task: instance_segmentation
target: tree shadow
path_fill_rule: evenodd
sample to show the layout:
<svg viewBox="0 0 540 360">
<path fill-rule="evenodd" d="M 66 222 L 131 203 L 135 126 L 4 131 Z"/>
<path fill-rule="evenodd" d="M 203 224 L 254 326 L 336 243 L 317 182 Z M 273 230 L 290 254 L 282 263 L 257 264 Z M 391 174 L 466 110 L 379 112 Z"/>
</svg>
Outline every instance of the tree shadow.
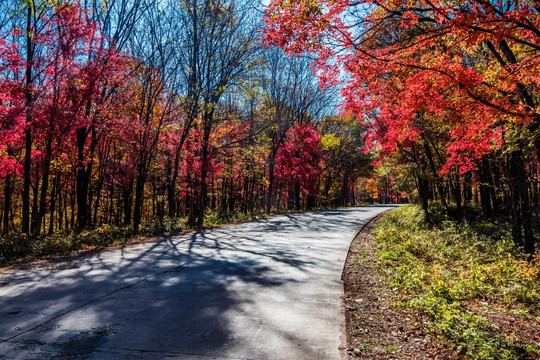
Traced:
<svg viewBox="0 0 540 360">
<path fill-rule="evenodd" d="M 321 268 L 335 266 L 324 259 L 327 251 L 345 252 L 348 244 L 335 242 L 333 237 L 344 229 L 354 232 L 364 220 L 359 219 L 360 209 L 319 210 L 310 214 L 284 215 L 241 224 L 199 231 L 135 247 L 90 255 L 63 269 L 4 274 L 0 292 L 0 352 L 7 358 L 124 358 L 135 357 L 152 358 L 202 356 L 249 358 L 274 358 L 276 350 L 270 347 L 250 348 L 248 344 L 264 344 L 268 337 L 277 339 L 291 358 L 324 358 L 324 351 L 300 337 L 282 321 L 295 302 L 312 301 L 315 307 L 326 306 L 323 292 L 306 294 L 314 299 L 303 299 L 307 295 L 297 290 L 316 278 L 318 288 L 335 287 L 340 278 L 317 278 Z M 321 307 L 310 314 L 316 322 L 323 323 L 336 314 L 323 312 Z M 271 290 L 288 286 L 288 297 L 280 297 L 281 292 Z M 260 307 L 261 301 L 270 304 L 269 309 Z M 316 238 L 318 233 L 326 234 L 324 238 Z M 310 248 L 314 242 L 318 242 L 317 249 Z"/>
</svg>

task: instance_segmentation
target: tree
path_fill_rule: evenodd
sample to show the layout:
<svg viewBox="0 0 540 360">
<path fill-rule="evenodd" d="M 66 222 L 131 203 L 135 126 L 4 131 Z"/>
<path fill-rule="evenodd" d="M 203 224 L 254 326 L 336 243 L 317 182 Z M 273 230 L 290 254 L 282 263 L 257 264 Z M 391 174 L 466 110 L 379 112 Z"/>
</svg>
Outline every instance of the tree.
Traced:
<svg viewBox="0 0 540 360">
<path fill-rule="evenodd" d="M 320 132 L 313 128 L 313 123 L 309 122 L 301 125 L 296 125 L 287 132 L 287 138 L 275 155 L 277 180 L 289 194 L 288 203 L 290 208 L 300 209 L 301 192 L 307 195 L 313 195 L 318 191 L 317 187 L 318 179 L 321 173 L 320 162 L 320 152 L 321 148 L 320 139 Z"/>
<path fill-rule="evenodd" d="M 279 150 L 285 141 L 289 130 L 297 124 L 308 122 L 312 119 L 319 116 L 328 105 L 331 94 L 319 91 L 315 78 L 309 69 L 309 61 L 295 57 L 287 57 L 283 51 L 277 48 L 268 49 L 266 56 L 266 68 L 267 74 L 264 79 L 263 86 L 265 101 L 264 105 L 267 118 L 266 133 L 271 142 L 267 160 L 268 164 L 268 184 L 266 210 L 270 212 L 275 201 L 275 175 L 276 157 Z"/>
<path fill-rule="evenodd" d="M 372 171 L 372 162 L 374 156 L 372 152 L 365 153 L 365 141 L 364 139 L 365 131 L 358 122 L 355 117 L 351 116 L 346 117 L 337 115 L 324 117 L 320 125 L 321 137 L 321 146 L 323 150 L 322 163 L 323 174 L 320 185 L 322 193 L 323 204 L 343 206 L 351 203 L 350 198 L 351 189 L 355 187 L 359 177 L 366 177 L 370 175 Z"/>
<path fill-rule="evenodd" d="M 533 151 L 538 159 L 540 149 L 537 135 L 539 124 L 535 92 L 538 86 L 538 48 L 539 20 L 537 5 L 533 1 L 492 3 L 483 1 L 455 2 L 429 2 L 397 3 L 389 1 L 363 1 L 352 3 L 337 1 L 301 1 L 289 2 L 277 0 L 271 3 L 265 17 L 265 40 L 270 44 L 281 46 L 290 53 L 317 54 L 316 68 L 323 83 L 330 84 L 338 81 L 339 69 L 349 74 L 342 94 L 346 100 L 342 109 L 369 123 L 378 143 L 384 148 L 400 148 L 405 141 L 407 147 L 423 148 L 424 155 L 429 157 L 430 139 L 418 120 L 439 121 L 447 125 L 447 142 L 443 153 L 449 153 L 440 174 L 453 174 L 453 191 L 457 205 L 461 204 L 459 177 L 476 169 L 482 158 L 501 148 L 508 153 L 507 170 L 512 196 L 514 239 L 519 245 L 523 234 L 526 253 L 534 253 L 534 241 L 531 225 L 530 201 L 527 190 L 527 170 L 524 151 Z M 419 193 L 426 195 L 426 178 L 418 177 Z M 428 158 L 426 167 L 434 169 Z"/>
<path fill-rule="evenodd" d="M 208 177 L 210 162 L 210 136 L 216 125 L 216 108 L 226 90 L 234 85 L 249 68 L 246 64 L 250 62 L 250 58 L 256 49 L 254 42 L 256 29 L 254 25 L 250 7 L 233 2 L 215 1 L 208 1 L 201 3 L 195 1 L 191 4 L 192 18 L 197 25 L 196 31 L 200 40 L 194 52 L 197 58 L 192 69 L 198 89 L 191 92 L 199 95 L 200 133 L 201 168 L 197 198 L 194 209 L 191 215 L 190 222 L 201 226 L 204 220 L 204 214 L 207 203 Z"/>
</svg>

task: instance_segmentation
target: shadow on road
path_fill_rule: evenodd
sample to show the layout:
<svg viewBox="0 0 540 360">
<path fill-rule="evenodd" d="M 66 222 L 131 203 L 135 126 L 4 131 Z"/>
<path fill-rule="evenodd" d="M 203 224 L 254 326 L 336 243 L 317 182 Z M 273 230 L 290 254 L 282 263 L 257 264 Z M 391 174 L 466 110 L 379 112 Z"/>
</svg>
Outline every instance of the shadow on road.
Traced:
<svg viewBox="0 0 540 360">
<path fill-rule="evenodd" d="M 309 246 L 319 234 L 334 234 L 359 227 L 360 221 L 350 214 L 361 214 L 359 209 L 318 210 L 309 214 L 295 214 L 272 217 L 242 224 L 195 232 L 183 236 L 164 239 L 155 243 L 96 254 L 76 260 L 59 270 L 27 271 L 4 275 L 0 289 L 0 353 L 9 358 L 57 358 L 61 355 L 76 358 L 123 358 L 134 355 L 185 354 L 220 356 L 229 348 L 238 348 L 236 355 L 250 357 L 249 347 L 243 355 L 242 341 L 255 341 L 262 336 L 273 336 L 289 342 L 293 352 L 300 342 L 293 330 L 284 328 L 270 316 L 263 316 L 264 309 L 259 309 L 253 300 L 267 295 L 271 304 L 287 304 L 291 299 L 271 298 L 271 288 L 300 286 L 323 268 L 326 255 L 335 247 L 330 238 L 320 240 L 316 250 Z M 304 358 L 312 351 L 302 348 Z M 263 326 L 268 330 L 264 335 L 258 333 Z M 273 349 L 264 350 L 271 358 Z"/>
</svg>

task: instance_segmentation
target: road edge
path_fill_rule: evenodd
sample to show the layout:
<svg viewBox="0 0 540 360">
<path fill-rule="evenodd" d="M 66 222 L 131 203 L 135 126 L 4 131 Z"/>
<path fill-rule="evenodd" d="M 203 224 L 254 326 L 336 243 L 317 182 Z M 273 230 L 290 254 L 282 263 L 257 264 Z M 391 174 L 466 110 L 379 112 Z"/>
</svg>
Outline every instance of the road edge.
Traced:
<svg viewBox="0 0 540 360">
<path fill-rule="evenodd" d="M 344 282 L 344 273 L 350 253 L 352 244 L 365 230 L 372 222 L 377 222 L 389 212 L 392 208 L 384 211 L 369 219 L 363 224 L 362 224 L 349 243 L 347 251 L 341 271 L 341 275 L 340 279 L 342 287 L 341 303 L 341 307 L 340 312 L 342 319 L 340 326 L 340 347 L 339 345 L 340 360 L 346 360 L 349 358 L 347 352 L 348 341 L 347 340 L 347 332 L 346 325 L 347 327 L 346 313 L 345 293 Z"/>
</svg>

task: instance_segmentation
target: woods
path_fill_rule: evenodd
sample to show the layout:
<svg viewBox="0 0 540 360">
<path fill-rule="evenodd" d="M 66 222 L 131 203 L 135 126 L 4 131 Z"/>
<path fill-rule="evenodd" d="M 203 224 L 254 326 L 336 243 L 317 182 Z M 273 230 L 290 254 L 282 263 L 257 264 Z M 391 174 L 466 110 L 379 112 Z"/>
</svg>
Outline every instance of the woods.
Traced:
<svg viewBox="0 0 540 360">
<path fill-rule="evenodd" d="M 540 355 L 540 255 L 540 0 L 407 0 L 270 0 L 262 3 L 247 0 L 0 0 L 0 286 L 5 298 L 3 349 L 14 353 L 82 355 L 137 355 L 266 358 L 282 354 L 286 359 L 317 358 L 368 358 L 537 359 Z M 26 277 L 26 267 L 55 272 Z M 415 203 L 399 205 L 346 208 L 351 205 Z M 337 343 L 339 331 L 344 331 L 348 346 Z M 112 244 L 113 250 L 83 257 Z M 336 319 L 336 327 L 325 333 L 323 327 Z M 251 221 L 214 230 L 212 226 Z M 285 316 L 275 308 L 294 311 Z M 82 328 L 77 319 L 90 319 Z M 345 312 L 347 325 L 339 325 Z"/>
<path fill-rule="evenodd" d="M 39 235 L 90 229 L 104 225 L 129 228 L 136 234 L 143 225 L 182 221 L 191 227 L 202 227 L 207 216 L 226 218 L 234 214 L 345 205 L 361 201 L 399 202 L 404 199 L 420 202 L 428 219 L 430 201 L 438 200 L 455 219 L 463 219 L 468 206 L 479 205 L 485 218 L 509 220 L 514 241 L 532 255 L 535 251 L 535 234 L 540 232 L 538 81 L 539 19 L 537 3 L 527 1 L 450 3 L 446 2 L 334 1 L 272 1 L 267 8 L 256 3 L 215 0 L 115 0 L 111 2 L 2 1 L 0 67 L 2 92 L 0 119 L 0 212 L 2 234 Z"/>
<path fill-rule="evenodd" d="M 226 217 L 233 214 L 344 205 L 358 201 L 355 180 L 370 168 L 370 157 L 360 151 L 364 143 L 362 131 L 353 119 L 334 115 L 335 91 L 320 91 L 307 60 L 288 56 L 279 48 L 264 50 L 259 41 L 261 9 L 253 3 L 215 0 L 199 1 L 116 0 L 111 2 L 17 1 L 3 0 L 1 4 L 0 79 L 1 92 L 0 131 L 0 201 L 1 233 L 7 240 L 4 256 L 28 241 L 23 239 L 45 234 L 76 232 L 101 226 L 129 227 L 136 234 L 142 225 L 183 220 L 192 227 L 203 226 L 207 215 Z"/>
<path fill-rule="evenodd" d="M 393 168 L 390 173 L 396 189 L 411 183 L 428 219 L 428 202 L 438 200 L 458 219 L 462 218 L 466 204 L 480 203 L 485 218 L 501 217 L 510 220 L 514 242 L 531 255 L 535 252 L 535 234 L 540 233 L 538 217 L 539 201 L 538 163 L 540 155 L 538 97 L 539 76 L 540 10 L 534 1 L 421 1 L 403 2 L 370 0 L 354 2 L 340 1 L 286 1 L 274 0 L 266 11 L 265 42 L 284 48 L 290 54 L 307 54 L 316 57 L 316 69 L 321 80 L 327 87 L 342 82 L 342 113 L 355 116 L 365 125 L 368 146 L 379 151 L 379 166 Z"/>
</svg>

